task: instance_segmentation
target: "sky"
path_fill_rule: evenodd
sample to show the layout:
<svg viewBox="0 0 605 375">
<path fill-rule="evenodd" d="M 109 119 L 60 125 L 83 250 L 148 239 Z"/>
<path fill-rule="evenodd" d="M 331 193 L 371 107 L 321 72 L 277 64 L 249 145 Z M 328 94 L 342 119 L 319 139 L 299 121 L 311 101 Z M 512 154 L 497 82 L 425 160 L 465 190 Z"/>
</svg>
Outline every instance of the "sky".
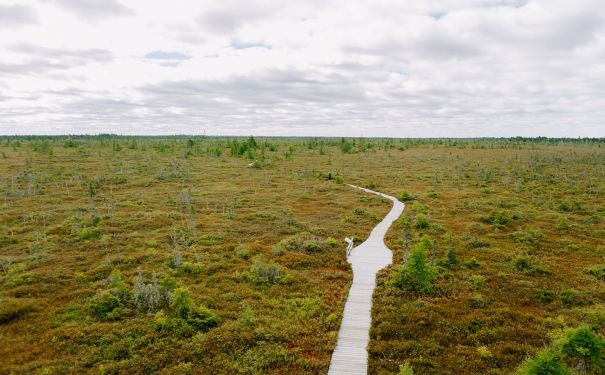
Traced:
<svg viewBox="0 0 605 375">
<path fill-rule="evenodd" d="M 601 0 L 373 0 L 365 1 L 295 0 L 249 1 L 235 0 L 206 1 L 110 0 L 0 0 L 0 134 L 170 134 L 410 137 L 548 136 L 553 137 L 605 137 L 605 8 Z"/>
</svg>

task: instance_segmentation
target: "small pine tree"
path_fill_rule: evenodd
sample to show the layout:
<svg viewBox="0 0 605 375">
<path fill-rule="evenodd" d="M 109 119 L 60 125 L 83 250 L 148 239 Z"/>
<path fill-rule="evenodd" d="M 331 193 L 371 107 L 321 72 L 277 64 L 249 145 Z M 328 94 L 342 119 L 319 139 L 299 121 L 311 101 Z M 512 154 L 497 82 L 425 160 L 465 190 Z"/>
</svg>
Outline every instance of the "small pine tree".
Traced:
<svg viewBox="0 0 605 375">
<path fill-rule="evenodd" d="M 460 264 L 460 260 L 457 254 L 457 253 L 453 247 L 450 247 L 447 252 L 446 255 L 447 261 L 447 265 L 450 267 L 454 267 Z"/>
<path fill-rule="evenodd" d="M 398 288 L 405 289 L 421 294 L 432 294 L 434 291 L 431 281 L 435 278 L 435 269 L 427 260 L 426 250 L 433 247 L 433 242 L 431 238 L 424 235 L 420 242 L 414 248 L 407 262 L 394 272 L 392 284 Z"/>
<path fill-rule="evenodd" d="M 582 369 L 584 374 L 588 374 L 589 368 L 592 366 L 601 366 L 603 362 L 605 344 L 605 340 L 594 332 L 587 326 L 583 326 L 568 333 L 565 341 L 562 346 L 563 353 L 578 360 L 579 364 L 578 368 Z"/>
</svg>

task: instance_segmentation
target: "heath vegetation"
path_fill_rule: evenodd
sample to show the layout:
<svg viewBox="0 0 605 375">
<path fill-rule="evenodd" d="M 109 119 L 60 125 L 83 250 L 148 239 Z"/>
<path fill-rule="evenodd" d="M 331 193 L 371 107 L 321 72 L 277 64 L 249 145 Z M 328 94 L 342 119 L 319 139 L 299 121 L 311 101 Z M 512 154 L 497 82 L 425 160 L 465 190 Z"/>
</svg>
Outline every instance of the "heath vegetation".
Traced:
<svg viewBox="0 0 605 375">
<path fill-rule="evenodd" d="M 380 273 L 373 303 L 369 369 L 370 374 L 559 374 L 603 374 L 605 323 L 605 142 L 600 139 L 565 140 L 551 139 L 399 139 L 152 137 L 123 137 L 103 135 L 92 137 L 0 137 L 0 353 L 0 370 L 10 373 L 96 373 L 103 374 L 136 373 L 314 374 L 327 372 L 352 274 L 345 257 L 345 236 L 362 242 L 391 207 L 388 201 L 350 188 L 348 182 L 399 197 L 407 207 L 389 231 L 385 242 L 394 250 L 394 264 Z"/>
</svg>

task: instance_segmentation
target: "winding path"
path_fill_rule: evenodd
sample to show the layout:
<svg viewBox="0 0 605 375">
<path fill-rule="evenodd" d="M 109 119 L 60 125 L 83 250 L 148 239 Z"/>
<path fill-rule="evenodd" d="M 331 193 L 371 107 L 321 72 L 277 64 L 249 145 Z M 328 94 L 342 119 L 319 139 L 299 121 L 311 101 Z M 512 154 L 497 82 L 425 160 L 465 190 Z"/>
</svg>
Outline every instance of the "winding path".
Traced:
<svg viewBox="0 0 605 375">
<path fill-rule="evenodd" d="M 393 207 L 385 217 L 372 231 L 367 240 L 353 250 L 347 260 L 352 264 L 353 274 L 353 282 L 349 291 L 339 332 L 336 348 L 333 353 L 328 374 L 336 375 L 343 374 L 367 374 L 369 331 L 371 323 L 371 314 L 372 296 L 376 283 L 376 273 L 392 262 L 392 252 L 384 243 L 384 236 L 391 225 L 403 212 L 404 204 L 392 196 L 353 185 L 348 186 L 370 193 L 376 194 L 393 201 Z"/>
</svg>

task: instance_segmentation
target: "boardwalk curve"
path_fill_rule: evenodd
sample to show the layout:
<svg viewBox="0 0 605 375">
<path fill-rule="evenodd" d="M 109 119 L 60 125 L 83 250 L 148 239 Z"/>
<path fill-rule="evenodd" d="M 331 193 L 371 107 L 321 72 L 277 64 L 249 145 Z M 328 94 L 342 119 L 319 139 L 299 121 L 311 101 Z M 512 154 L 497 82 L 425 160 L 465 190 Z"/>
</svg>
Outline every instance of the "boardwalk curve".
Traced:
<svg viewBox="0 0 605 375">
<path fill-rule="evenodd" d="M 403 212 L 404 204 L 392 196 L 371 190 L 348 184 L 348 186 L 381 196 L 392 201 L 394 206 L 384 218 L 372 231 L 369 237 L 360 245 L 352 250 L 347 260 L 351 263 L 353 271 L 353 280 L 344 309 L 343 317 L 339 331 L 337 344 L 333 353 L 328 374 L 333 375 L 345 374 L 349 375 L 358 374 L 367 374 L 369 331 L 371 323 L 371 312 L 372 296 L 376 283 L 376 276 L 377 272 L 392 262 L 392 252 L 384 243 L 384 236 L 391 225 Z"/>
</svg>

